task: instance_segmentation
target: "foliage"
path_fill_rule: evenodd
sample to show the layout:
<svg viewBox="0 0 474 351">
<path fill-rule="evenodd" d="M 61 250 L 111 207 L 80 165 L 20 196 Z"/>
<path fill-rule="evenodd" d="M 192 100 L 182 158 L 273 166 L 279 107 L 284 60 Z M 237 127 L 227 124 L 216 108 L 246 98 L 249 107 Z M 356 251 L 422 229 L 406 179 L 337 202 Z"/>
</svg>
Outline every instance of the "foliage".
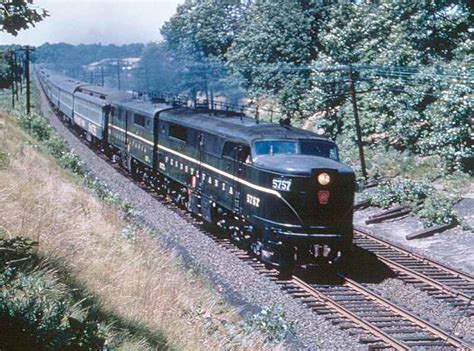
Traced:
<svg viewBox="0 0 474 351">
<path fill-rule="evenodd" d="M 285 315 L 279 306 L 273 306 L 268 308 L 263 308 L 260 312 L 253 315 L 247 322 L 247 328 L 249 333 L 260 332 L 268 336 L 269 341 L 276 342 L 282 341 L 289 333 L 294 334 L 294 330 L 293 325 L 288 323 L 285 319 Z"/>
<path fill-rule="evenodd" d="M 6 169 L 9 163 L 9 154 L 2 150 L 0 150 L 0 170 Z"/>
<path fill-rule="evenodd" d="M 109 327 L 98 320 L 93 310 L 89 309 L 80 302 L 76 302 L 66 286 L 60 283 L 56 273 L 46 268 L 36 268 L 39 261 L 35 256 L 34 249 L 37 244 L 26 239 L 20 237 L 11 239 L 0 239 L 0 308 L 0 325 L 2 329 L 10 332 L 0 335 L 0 348 L 11 349 L 70 349 L 74 348 L 89 349 L 103 349 L 107 342 L 107 335 Z"/>
<path fill-rule="evenodd" d="M 310 63 L 317 55 L 317 46 L 315 39 L 314 21 L 318 18 L 317 12 L 310 6 L 305 5 L 306 1 L 285 1 L 256 1 L 249 9 L 245 17 L 245 22 L 226 56 L 231 67 L 239 75 L 248 91 L 252 97 L 263 97 L 267 96 L 277 99 L 284 113 L 290 115 L 296 114 L 301 117 L 301 97 L 310 86 L 309 71 L 304 69 L 304 65 Z"/>
<path fill-rule="evenodd" d="M 85 165 L 75 153 L 67 149 L 67 145 L 63 138 L 56 135 L 46 118 L 36 113 L 31 113 L 30 115 L 19 113 L 18 116 L 19 125 L 36 139 L 40 142 L 41 147 L 45 148 L 53 157 L 57 159 L 61 167 L 71 170 L 74 173 L 80 175 L 85 175 L 86 173 Z"/>
<path fill-rule="evenodd" d="M 435 225 L 450 224 L 457 223 L 458 220 L 454 212 L 453 207 L 455 200 L 451 197 L 441 194 L 437 193 L 427 198 L 422 209 L 417 213 L 420 217 L 425 227 L 430 227 Z"/>
<path fill-rule="evenodd" d="M 27 29 L 32 26 L 41 21 L 48 16 L 48 12 L 45 10 L 37 7 L 33 5 L 33 0 L 5 0 L 0 3 L 0 31 L 4 31 L 16 36 L 19 32 L 19 31 Z"/>
<path fill-rule="evenodd" d="M 189 93 L 195 97 L 200 92 L 205 94 L 209 98 L 210 90 L 229 89 L 225 81 L 228 77 L 224 63 L 226 54 L 242 24 L 241 20 L 246 8 L 245 4 L 238 0 L 220 0 L 188 1 L 177 7 L 177 13 L 161 28 L 161 33 L 165 39 L 164 46 L 175 64 L 174 69 L 178 75 L 176 80 L 181 91 Z"/>
<path fill-rule="evenodd" d="M 391 205 L 397 203 L 415 207 L 418 202 L 430 195 L 433 190 L 431 185 L 426 182 L 421 181 L 421 182 L 412 181 L 408 179 L 399 179 L 392 182 L 387 182 L 378 186 L 375 190 L 367 194 L 368 199 L 372 205 L 378 206 L 383 208 L 387 208 Z"/>
<path fill-rule="evenodd" d="M 40 142 L 48 140 L 52 134 L 52 129 L 48 122 L 44 117 L 39 115 L 35 113 L 31 113 L 30 115 L 24 114 L 20 114 L 18 118 L 19 124 L 22 128 L 34 137 Z"/>
<path fill-rule="evenodd" d="M 458 169 L 462 158 L 473 155 L 472 146 L 469 142 L 472 105 L 472 71 L 468 69 L 472 56 L 472 12 L 469 2 L 462 0 L 434 1 L 385 0 L 379 1 L 323 2 L 315 0 L 254 0 L 240 6 L 237 12 L 225 6 L 219 7 L 214 0 L 186 1 L 162 31 L 167 49 L 173 57 L 186 57 L 200 64 L 190 70 L 196 75 L 187 81 L 187 89 L 206 90 L 202 85 L 208 77 L 196 68 L 206 66 L 209 57 L 217 59 L 235 74 L 233 79 L 242 83 L 252 99 L 269 98 L 279 103 L 280 110 L 290 117 L 302 118 L 315 117 L 322 128 L 332 137 L 344 135 L 353 140 L 346 146 L 353 147 L 356 137 L 352 104 L 349 93 L 348 64 L 353 64 L 354 78 L 363 137 L 367 144 L 426 156 L 441 155 L 446 170 Z M 221 25 L 228 20 L 229 26 Z"/>
<path fill-rule="evenodd" d="M 0 89 L 5 89 L 10 87 L 11 81 L 11 59 L 10 52 L 6 51 L 0 51 Z"/>
<path fill-rule="evenodd" d="M 108 204 L 118 208 L 122 210 L 124 214 L 127 218 L 133 215 L 133 206 L 129 203 L 121 199 L 116 193 L 112 192 L 106 183 L 96 178 L 92 175 L 88 174 L 84 179 L 85 185 L 90 189 L 92 189 L 97 196 Z"/>
<path fill-rule="evenodd" d="M 163 92 L 168 92 L 178 94 L 181 92 L 176 64 L 176 63 L 170 56 L 163 44 L 152 43 L 146 46 L 143 51 L 140 62 L 140 66 L 145 72 L 138 83 L 139 89 L 137 90 L 155 91 L 159 90 Z"/>
</svg>

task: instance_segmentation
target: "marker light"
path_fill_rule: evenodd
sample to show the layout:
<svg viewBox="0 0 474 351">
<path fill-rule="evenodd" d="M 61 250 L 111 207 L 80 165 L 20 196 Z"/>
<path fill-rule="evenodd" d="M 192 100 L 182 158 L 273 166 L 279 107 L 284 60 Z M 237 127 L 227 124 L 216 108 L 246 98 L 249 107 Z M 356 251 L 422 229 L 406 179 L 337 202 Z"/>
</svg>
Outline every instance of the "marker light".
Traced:
<svg viewBox="0 0 474 351">
<path fill-rule="evenodd" d="M 331 179 L 328 173 L 322 173 L 318 175 L 317 179 L 320 184 L 324 186 L 330 183 Z"/>
</svg>

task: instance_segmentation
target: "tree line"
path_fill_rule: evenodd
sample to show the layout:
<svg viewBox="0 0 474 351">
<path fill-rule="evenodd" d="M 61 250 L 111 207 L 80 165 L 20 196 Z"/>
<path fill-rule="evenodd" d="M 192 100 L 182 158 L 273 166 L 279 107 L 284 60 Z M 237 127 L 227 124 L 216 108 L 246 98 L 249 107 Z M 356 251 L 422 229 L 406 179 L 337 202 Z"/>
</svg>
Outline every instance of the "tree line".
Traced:
<svg viewBox="0 0 474 351">
<path fill-rule="evenodd" d="M 364 139 L 367 144 L 383 146 L 427 155 L 440 154 L 450 168 L 464 157 L 472 155 L 471 129 L 473 71 L 472 66 L 472 3 L 462 0 L 452 1 L 430 0 L 329 1 L 313 0 L 258 0 L 250 1 L 228 0 L 188 0 L 179 6 L 176 13 L 162 28 L 163 43 L 145 47 L 142 63 L 148 73 L 148 85 L 161 90 L 172 89 L 191 94 L 202 93 L 231 94 L 238 90 L 255 101 L 270 101 L 276 104 L 284 115 L 300 121 L 311 119 L 333 137 L 344 135 L 355 140 L 354 118 L 348 90 L 348 65 L 353 67 Z"/>
</svg>

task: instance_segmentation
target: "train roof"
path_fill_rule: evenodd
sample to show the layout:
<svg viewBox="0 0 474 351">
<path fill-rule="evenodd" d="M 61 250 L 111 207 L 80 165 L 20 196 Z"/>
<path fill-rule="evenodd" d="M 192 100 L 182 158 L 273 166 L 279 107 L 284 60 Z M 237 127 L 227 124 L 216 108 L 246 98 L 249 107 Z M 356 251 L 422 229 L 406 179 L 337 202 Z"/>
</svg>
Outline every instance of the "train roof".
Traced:
<svg viewBox="0 0 474 351">
<path fill-rule="evenodd" d="M 135 99 L 129 99 L 125 100 L 115 101 L 112 105 L 129 110 L 152 117 L 154 117 L 156 113 L 164 111 L 172 108 L 172 106 L 167 104 L 161 103 L 156 103 L 154 104 L 148 101 L 139 100 Z"/>
<path fill-rule="evenodd" d="M 79 91 L 74 94 L 75 98 L 77 98 L 96 104 L 96 105 L 105 106 L 109 104 L 106 100 L 93 96 L 90 95 Z"/>
<path fill-rule="evenodd" d="M 79 81 L 78 81 L 63 75 L 53 74 L 48 77 L 49 81 L 54 85 L 63 90 L 72 94 L 80 87 L 86 83 Z"/>
<path fill-rule="evenodd" d="M 274 123 L 266 122 L 247 117 L 230 116 L 220 115 L 213 115 L 209 113 L 201 112 L 187 108 L 181 108 L 165 111 L 160 114 L 160 118 L 173 123 L 208 132 L 222 136 L 228 139 L 249 143 L 249 144 L 258 139 L 299 139 L 303 138 L 329 141 L 326 137 L 318 135 L 312 132 L 298 128 L 289 126 L 284 126 Z"/>
<path fill-rule="evenodd" d="M 132 98 L 132 94 L 128 92 L 118 90 L 104 87 L 90 84 L 91 83 L 85 83 L 81 88 L 82 91 L 86 93 L 91 92 L 100 96 L 104 99 L 111 103 L 117 100 L 129 99 Z"/>
</svg>

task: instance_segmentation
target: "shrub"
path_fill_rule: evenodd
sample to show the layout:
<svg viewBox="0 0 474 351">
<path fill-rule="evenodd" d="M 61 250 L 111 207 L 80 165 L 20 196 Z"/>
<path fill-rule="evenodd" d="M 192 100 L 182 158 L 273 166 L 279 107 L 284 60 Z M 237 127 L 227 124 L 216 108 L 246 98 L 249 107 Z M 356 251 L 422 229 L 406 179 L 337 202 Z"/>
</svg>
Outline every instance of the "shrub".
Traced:
<svg viewBox="0 0 474 351">
<path fill-rule="evenodd" d="M 71 151 L 65 153 L 63 153 L 61 157 L 59 159 L 59 165 L 64 168 L 70 170 L 75 174 L 84 176 L 86 174 L 86 170 L 85 165 L 75 153 Z"/>
<path fill-rule="evenodd" d="M 454 199 L 445 195 L 439 194 L 435 194 L 427 198 L 422 209 L 418 211 L 418 214 L 422 220 L 425 227 L 429 227 L 437 225 L 448 224 L 453 224 L 458 221 L 453 209 L 455 201 Z"/>
<path fill-rule="evenodd" d="M 59 159 L 68 151 L 66 142 L 63 138 L 56 135 L 52 135 L 48 140 L 46 140 L 44 144 L 50 154 L 57 159 Z"/>
<path fill-rule="evenodd" d="M 110 332 L 108 326 L 97 319 L 95 313 L 81 302 L 76 302 L 66 286 L 59 282 L 57 274 L 43 264 L 42 268 L 37 265 L 39 261 L 33 250 L 38 243 L 19 237 L 12 239 L 0 239 L 0 330 L 8 330 L 8 333 L 0 333 L 0 349 L 10 350 L 33 349 L 105 349 Z"/>
<path fill-rule="evenodd" d="M 53 131 L 47 119 L 35 113 L 31 113 L 30 115 L 20 114 L 18 118 L 20 126 L 29 133 L 35 137 L 38 141 L 42 141 L 47 140 L 52 136 Z"/>
<path fill-rule="evenodd" d="M 293 325 L 288 323 L 285 319 L 285 315 L 281 308 L 273 306 L 274 307 L 266 308 L 262 309 L 259 313 L 254 314 L 247 322 L 247 331 L 250 333 L 256 332 L 260 332 L 268 336 L 269 341 L 274 342 L 279 342 L 283 340 L 289 332 L 294 334 L 294 330 Z"/>
<path fill-rule="evenodd" d="M 395 203 L 398 203 L 415 207 L 417 202 L 425 198 L 432 193 L 433 189 L 431 185 L 425 181 L 421 181 L 419 182 L 406 179 L 399 179 L 392 182 L 387 182 L 378 186 L 375 190 L 366 195 L 371 204 L 379 207 L 386 208 Z"/>
</svg>

